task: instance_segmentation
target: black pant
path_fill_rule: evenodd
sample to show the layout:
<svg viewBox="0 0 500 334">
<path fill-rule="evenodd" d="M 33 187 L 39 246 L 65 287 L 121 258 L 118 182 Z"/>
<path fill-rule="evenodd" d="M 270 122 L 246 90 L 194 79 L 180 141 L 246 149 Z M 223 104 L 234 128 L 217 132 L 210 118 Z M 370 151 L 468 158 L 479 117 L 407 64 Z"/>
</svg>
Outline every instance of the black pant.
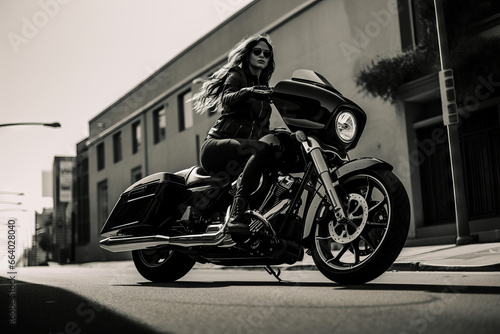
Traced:
<svg viewBox="0 0 500 334">
<path fill-rule="evenodd" d="M 232 180 L 236 179 L 241 172 L 242 176 L 236 195 L 248 199 L 250 194 L 258 188 L 261 172 L 262 170 L 266 169 L 266 165 L 270 162 L 273 153 L 271 146 L 263 142 L 256 140 L 233 138 L 235 139 L 223 139 L 207 138 L 203 144 L 201 150 L 201 163 L 204 169 L 209 173 L 227 178 L 228 177 Z"/>
</svg>

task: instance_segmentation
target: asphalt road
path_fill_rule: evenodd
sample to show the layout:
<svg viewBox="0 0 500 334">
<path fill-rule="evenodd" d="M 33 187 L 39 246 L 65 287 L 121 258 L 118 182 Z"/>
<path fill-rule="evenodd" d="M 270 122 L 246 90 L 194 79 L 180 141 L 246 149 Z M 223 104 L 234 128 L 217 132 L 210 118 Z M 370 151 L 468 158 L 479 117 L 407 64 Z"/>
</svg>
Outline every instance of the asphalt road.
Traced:
<svg viewBox="0 0 500 334">
<path fill-rule="evenodd" d="M 166 284 L 154 284 L 143 279 L 135 270 L 131 262 L 114 262 L 75 266 L 19 268 L 16 283 L 1 277 L 1 301 L 0 327 L 14 333 L 216 333 L 443 333 L 497 333 L 500 326 L 500 273 L 450 273 L 388 272 L 369 284 L 354 286 L 341 286 L 326 279 L 317 271 L 284 271 L 281 276 L 284 282 L 279 282 L 263 270 L 232 270 L 198 266 L 178 282 Z M 16 326 L 9 325 L 7 305 L 15 299 Z M 14 287 L 16 296 L 7 295 Z"/>
</svg>

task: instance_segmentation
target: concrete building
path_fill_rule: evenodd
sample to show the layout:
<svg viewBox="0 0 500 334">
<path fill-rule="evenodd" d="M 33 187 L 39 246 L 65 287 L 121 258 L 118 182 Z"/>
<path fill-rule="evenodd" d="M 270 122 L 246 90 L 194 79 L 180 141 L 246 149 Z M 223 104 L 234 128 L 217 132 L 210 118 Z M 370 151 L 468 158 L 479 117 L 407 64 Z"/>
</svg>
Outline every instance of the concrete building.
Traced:
<svg viewBox="0 0 500 334">
<path fill-rule="evenodd" d="M 32 246 L 29 251 L 29 255 L 28 266 L 32 266 L 45 265 L 51 260 L 50 245 L 51 236 L 50 235 L 50 228 L 52 224 L 53 218 L 53 210 L 45 207 L 41 213 L 35 212 L 35 233 L 32 240 Z"/>
<path fill-rule="evenodd" d="M 55 157 L 53 165 L 53 214 L 52 223 L 49 228 L 49 234 L 51 237 L 51 243 L 50 247 L 53 261 L 60 263 L 69 263 L 74 261 L 74 251 L 73 247 L 74 243 L 73 212 L 73 186 L 75 163 L 75 157 Z"/>
<path fill-rule="evenodd" d="M 425 164 L 412 162 L 413 152 L 420 152 L 436 127 L 441 128 L 439 93 L 437 73 L 401 88 L 401 100 L 394 104 L 368 97 L 356 86 L 354 76 L 374 59 L 395 55 L 405 44 L 414 42 L 411 36 L 416 28 L 411 16 L 407 1 L 385 0 L 330 0 L 326 1 L 306 0 L 255 0 L 169 61 L 160 69 L 89 121 L 89 137 L 79 144 L 77 162 L 88 161 L 88 192 L 87 196 L 89 211 L 88 222 L 77 226 L 89 226 L 89 238 L 82 238 L 76 257 L 81 261 L 105 260 L 130 258 L 130 254 L 114 254 L 100 250 L 98 243 L 100 230 L 108 214 L 124 189 L 141 177 L 160 171 L 176 171 L 198 164 L 200 146 L 216 117 L 213 113 L 194 114 L 188 101 L 199 88 L 196 79 L 208 75 L 225 62 L 229 50 L 244 36 L 259 33 L 269 33 L 275 48 L 276 69 L 270 85 L 291 77 L 296 69 L 306 68 L 321 73 L 341 92 L 364 108 L 368 115 L 368 125 L 357 149 L 351 153 L 351 157 L 372 156 L 388 161 L 407 189 L 412 207 L 412 219 L 409 239 L 414 240 L 421 237 L 442 237 L 438 242 L 453 241 L 454 223 L 448 216 L 443 220 L 436 219 L 441 212 L 449 210 L 453 203 L 439 200 L 439 189 L 425 189 L 427 177 L 433 176 L 437 180 L 448 177 L 451 171 L 443 167 L 433 174 L 429 166 L 446 165 L 441 149 L 446 142 L 434 142 L 435 154 L 427 152 Z M 498 205 L 478 222 L 471 218 L 471 230 L 476 233 L 500 229 Z M 491 123 L 492 143 L 498 143 L 498 118 L 495 123 Z M 488 100 L 486 104 L 493 114 L 498 113 L 499 101 Z M 276 111 L 272 117 L 273 126 L 283 126 Z M 499 167 L 497 161 L 491 161 L 497 174 Z M 497 190 L 491 190 L 498 196 L 492 199 L 499 201 Z"/>
<path fill-rule="evenodd" d="M 73 191 L 74 199 L 73 203 L 74 207 L 72 215 L 73 236 L 74 262 L 84 262 L 89 258 L 90 238 L 90 215 L 89 180 L 89 167 L 88 150 L 86 144 L 87 138 L 77 144 L 77 154 L 75 162 L 75 174 Z"/>
</svg>

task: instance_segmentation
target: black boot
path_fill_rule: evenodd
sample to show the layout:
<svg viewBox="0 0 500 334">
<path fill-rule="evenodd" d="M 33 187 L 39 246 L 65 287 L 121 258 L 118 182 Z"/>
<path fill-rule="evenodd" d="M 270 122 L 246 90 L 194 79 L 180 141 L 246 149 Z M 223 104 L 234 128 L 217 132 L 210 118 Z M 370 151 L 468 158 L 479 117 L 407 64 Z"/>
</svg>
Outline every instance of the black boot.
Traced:
<svg viewBox="0 0 500 334">
<path fill-rule="evenodd" d="M 248 201 L 244 198 L 239 196 L 234 198 L 231 210 L 229 222 L 227 224 L 227 230 L 226 228 L 227 233 L 234 235 L 246 235 L 250 234 L 249 225 L 250 222 L 248 218 L 244 217 L 244 213 L 248 208 Z"/>
</svg>

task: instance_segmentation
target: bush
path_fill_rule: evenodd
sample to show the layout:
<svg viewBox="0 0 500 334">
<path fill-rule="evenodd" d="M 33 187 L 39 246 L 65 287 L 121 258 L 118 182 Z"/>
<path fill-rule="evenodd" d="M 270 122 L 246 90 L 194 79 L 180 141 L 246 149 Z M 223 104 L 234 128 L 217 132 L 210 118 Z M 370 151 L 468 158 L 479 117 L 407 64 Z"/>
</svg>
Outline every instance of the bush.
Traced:
<svg viewBox="0 0 500 334">
<path fill-rule="evenodd" d="M 472 28 L 477 21 L 495 13 L 500 9 L 500 3 L 493 1 L 483 1 L 479 7 L 474 0 L 463 0 L 457 4 L 448 0 L 444 0 L 444 3 L 450 50 L 451 66 L 454 72 L 455 84 L 457 91 L 457 102 L 462 102 L 466 95 L 474 94 L 480 78 L 494 78 L 495 84 L 500 76 L 500 37 L 489 37 L 473 36 Z M 422 22 L 425 29 L 420 37 L 422 43 L 413 49 L 403 52 L 392 58 L 384 58 L 376 62 L 372 62 L 372 66 L 364 69 L 356 76 L 356 84 L 361 90 L 372 96 L 381 98 L 385 101 L 396 101 L 398 88 L 404 84 L 440 70 L 440 66 L 436 36 L 435 17 L 433 0 L 417 0 L 416 6 L 419 17 L 418 21 Z"/>
<path fill-rule="evenodd" d="M 386 101 L 394 102 L 397 97 L 397 92 L 400 86 L 406 83 L 431 73 L 439 69 L 437 54 L 434 50 L 429 50 L 429 48 L 421 45 L 413 50 L 401 53 L 395 57 L 382 59 L 376 63 L 372 62 L 372 67 L 361 70 L 356 79 L 356 83 L 362 90 L 375 97 L 379 97 Z"/>
</svg>

